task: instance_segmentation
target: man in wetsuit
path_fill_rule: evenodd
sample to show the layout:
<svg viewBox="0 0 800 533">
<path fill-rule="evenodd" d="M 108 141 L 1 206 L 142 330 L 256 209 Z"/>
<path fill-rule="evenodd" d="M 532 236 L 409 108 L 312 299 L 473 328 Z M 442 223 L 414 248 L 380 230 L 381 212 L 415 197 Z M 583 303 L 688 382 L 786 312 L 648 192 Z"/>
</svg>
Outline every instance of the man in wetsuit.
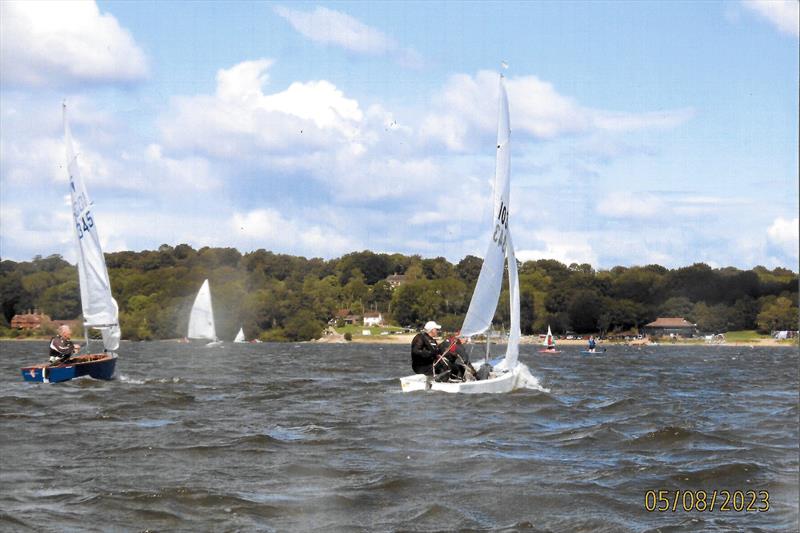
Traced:
<svg viewBox="0 0 800 533">
<path fill-rule="evenodd" d="M 50 357 L 49 364 L 54 365 L 61 364 L 67 362 L 71 356 L 79 351 L 80 346 L 75 344 L 71 340 L 71 331 L 70 327 L 66 325 L 61 325 L 58 330 L 58 334 L 51 339 L 50 346 Z"/>
<path fill-rule="evenodd" d="M 424 331 L 417 334 L 413 339 L 411 345 L 412 368 L 416 374 L 424 374 L 432 377 L 436 374 L 437 379 L 446 381 L 449 376 L 449 368 L 445 360 L 440 357 L 442 352 L 435 338 L 438 334 L 439 330 L 442 327 L 434 321 L 428 321 L 424 327 Z"/>
</svg>

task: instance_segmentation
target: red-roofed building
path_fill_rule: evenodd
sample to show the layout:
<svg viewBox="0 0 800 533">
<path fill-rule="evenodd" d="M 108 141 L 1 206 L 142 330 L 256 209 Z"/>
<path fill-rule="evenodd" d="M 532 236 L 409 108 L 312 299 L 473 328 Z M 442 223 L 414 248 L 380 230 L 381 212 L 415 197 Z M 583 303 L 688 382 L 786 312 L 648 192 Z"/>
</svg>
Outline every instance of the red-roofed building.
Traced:
<svg viewBox="0 0 800 533">
<path fill-rule="evenodd" d="M 44 325 L 52 321 L 49 316 L 35 311 L 17 315 L 12 318 L 10 324 L 12 328 L 33 330 L 40 329 Z"/>
<path fill-rule="evenodd" d="M 697 332 L 697 326 L 681 317 L 659 317 L 654 321 L 643 326 L 644 333 L 650 336 L 668 336 L 672 335 L 686 337 L 693 337 Z"/>
</svg>

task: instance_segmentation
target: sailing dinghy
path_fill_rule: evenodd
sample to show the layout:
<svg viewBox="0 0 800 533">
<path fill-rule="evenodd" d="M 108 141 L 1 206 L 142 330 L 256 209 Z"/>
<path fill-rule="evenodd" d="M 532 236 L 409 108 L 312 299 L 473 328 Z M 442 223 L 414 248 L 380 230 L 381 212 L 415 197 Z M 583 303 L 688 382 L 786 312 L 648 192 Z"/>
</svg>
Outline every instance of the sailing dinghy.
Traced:
<svg viewBox="0 0 800 533">
<path fill-rule="evenodd" d="M 240 329 L 233 341 L 235 343 L 247 343 L 243 330 L 244 329 L 240 327 Z"/>
<path fill-rule="evenodd" d="M 94 328 L 101 332 L 104 351 L 100 353 L 73 356 L 64 363 L 56 365 L 42 364 L 21 368 L 23 379 L 33 382 L 60 382 L 83 376 L 88 376 L 98 379 L 111 380 L 114 375 L 121 332 L 118 321 L 118 305 L 112 296 L 109 278 L 97 230 L 97 222 L 91 211 L 93 206 L 77 163 L 77 157 L 74 152 L 67 118 L 66 103 L 62 109 L 65 135 L 65 142 L 71 201 L 78 254 L 78 268 L 85 337 L 85 350 L 89 349 L 89 329 Z"/>
<path fill-rule="evenodd" d="M 554 354 L 561 353 L 561 351 L 557 350 L 555 340 L 552 334 L 549 324 L 547 334 L 543 343 L 544 348 L 539 350 L 540 353 L 547 353 Z"/>
<path fill-rule="evenodd" d="M 509 226 L 510 162 L 510 134 L 508 100 L 502 74 L 500 77 L 496 166 L 493 197 L 493 232 L 461 331 L 461 337 L 471 337 L 486 333 L 489 329 L 498 304 L 506 260 L 508 267 L 510 298 L 511 324 L 505 356 L 495 365 L 488 379 L 478 381 L 456 382 L 436 382 L 421 373 L 400 378 L 402 392 L 430 389 L 453 393 L 504 393 L 520 388 L 532 388 L 543 390 L 525 365 L 518 361 L 520 334 L 520 293 L 516 259 Z M 482 363 L 474 364 L 477 369 Z"/>
<path fill-rule="evenodd" d="M 205 279 L 194 301 L 191 311 L 189 320 L 187 337 L 190 339 L 200 339 L 209 340 L 205 347 L 214 347 L 222 345 L 222 341 L 217 338 L 214 319 L 210 289 L 208 279 Z"/>
</svg>

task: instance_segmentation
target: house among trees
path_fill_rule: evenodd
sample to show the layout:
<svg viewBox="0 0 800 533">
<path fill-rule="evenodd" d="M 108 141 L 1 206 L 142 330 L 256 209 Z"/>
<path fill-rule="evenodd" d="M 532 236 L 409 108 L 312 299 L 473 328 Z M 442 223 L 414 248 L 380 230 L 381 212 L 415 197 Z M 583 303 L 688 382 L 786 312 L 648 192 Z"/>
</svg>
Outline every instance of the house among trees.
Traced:
<svg viewBox="0 0 800 533">
<path fill-rule="evenodd" d="M 50 323 L 51 319 L 47 314 L 40 313 L 35 310 L 31 313 L 30 309 L 27 313 L 15 315 L 10 322 L 11 327 L 20 330 L 24 329 L 27 330 L 33 330 L 40 329 L 42 326 Z"/>
<path fill-rule="evenodd" d="M 365 327 L 370 326 L 379 326 L 383 324 L 383 318 L 380 312 L 373 311 L 369 311 L 364 314 L 363 320 L 363 324 Z"/>
<path fill-rule="evenodd" d="M 330 323 L 334 324 L 337 323 L 347 325 L 354 325 L 359 322 L 361 317 L 357 315 L 351 313 L 349 309 L 338 309 Z"/>
<path fill-rule="evenodd" d="M 386 280 L 388 282 L 392 289 L 394 289 L 406 283 L 406 276 L 402 274 L 392 274 L 387 277 Z"/>
<path fill-rule="evenodd" d="M 683 318 L 679 317 L 659 317 L 654 321 L 647 324 L 643 327 L 644 333 L 653 337 L 675 335 L 673 336 L 692 337 L 697 333 L 697 326 Z"/>
</svg>

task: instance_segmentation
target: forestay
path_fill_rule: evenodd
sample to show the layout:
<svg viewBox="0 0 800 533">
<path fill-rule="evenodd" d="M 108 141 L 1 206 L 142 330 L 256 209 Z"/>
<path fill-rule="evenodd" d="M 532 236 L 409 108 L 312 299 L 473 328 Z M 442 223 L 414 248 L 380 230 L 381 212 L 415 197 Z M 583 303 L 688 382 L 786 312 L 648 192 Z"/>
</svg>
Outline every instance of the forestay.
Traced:
<svg viewBox="0 0 800 533">
<path fill-rule="evenodd" d="M 188 337 L 194 339 L 205 339 L 217 341 L 214 321 L 210 289 L 207 278 L 203 283 L 196 297 L 191 310 L 188 329 Z"/>
<path fill-rule="evenodd" d="M 489 244 L 472 298 L 461 331 L 462 335 L 468 337 L 483 333 L 489 329 L 497 306 L 503 278 L 505 256 L 510 243 L 509 224 L 510 162 L 510 135 L 508 102 L 503 76 L 500 80 L 496 166 L 494 185 L 494 194 L 492 239 Z"/>
<path fill-rule="evenodd" d="M 92 204 L 77 163 L 77 157 L 74 152 L 67 116 L 66 105 L 63 105 L 63 116 L 67 163 L 74 226 L 78 245 L 78 268 L 82 308 L 85 326 L 101 330 L 104 346 L 107 351 L 114 351 L 119 348 L 120 332 L 118 321 L 118 305 L 112 296 L 109 278 L 97 230 L 96 220 L 91 212 Z"/>
</svg>

